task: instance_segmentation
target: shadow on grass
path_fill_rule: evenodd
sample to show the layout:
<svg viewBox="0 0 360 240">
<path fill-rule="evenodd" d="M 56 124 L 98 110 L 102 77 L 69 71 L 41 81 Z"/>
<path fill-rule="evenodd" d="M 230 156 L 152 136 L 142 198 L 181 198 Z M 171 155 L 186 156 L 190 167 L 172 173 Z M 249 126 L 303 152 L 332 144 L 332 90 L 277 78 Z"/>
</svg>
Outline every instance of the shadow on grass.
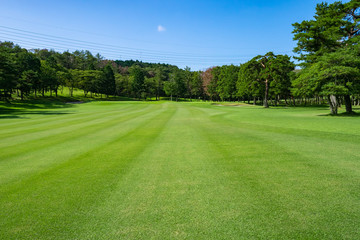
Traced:
<svg viewBox="0 0 360 240">
<path fill-rule="evenodd" d="M 68 104 L 64 102 L 48 100 L 40 99 L 42 100 L 35 100 L 15 101 L 8 103 L 4 102 L 0 102 L 0 119 L 24 119 L 26 115 L 56 115 L 71 114 L 71 112 L 55 111 L 49 111 L 55 109 L 66 109 L 75 107 L 73 104 Z"/>
<path fill-rule="evenodd" d="M 65 108 L 69 108 L 73 107 L 72 105 L 62 101 L 58 101 L 50 99 L 39 99 L 37 100 L 31 100 L 17 101 L 13 101 L 9 103 L 4 102 L 0 102 L 0 111 L 3 109 L 54 109 Z"/>
<path fill-rule="evenodd" d="M 340 113 L 336 115 L 330 113 L 326 114 L 321 114 L 317 116 L 326 117 L 327 115 L 327 117 L 331 116 L 329 117 L 360 117 L 360 113 L 356 112 L 349 113 L 343 112 L 344 113 Z"/>
<path fill-rule="evenodd" d="M 36 111 L 24 109 L 7 109 L 5 110 L 0 108 L 0 119 L 22 119 L 29 118 L 24 116 L 29 115 L 58 115 L 73 114 L 70 112 L 64 112 L 40 110 L 41 111 Z"/>
<path fill-rule="evenodd" d="M 0 113 L 0 119 L 25 119 L 28 117 L 24 117 L 16 115 L 1 115 Z"/>
</svg>

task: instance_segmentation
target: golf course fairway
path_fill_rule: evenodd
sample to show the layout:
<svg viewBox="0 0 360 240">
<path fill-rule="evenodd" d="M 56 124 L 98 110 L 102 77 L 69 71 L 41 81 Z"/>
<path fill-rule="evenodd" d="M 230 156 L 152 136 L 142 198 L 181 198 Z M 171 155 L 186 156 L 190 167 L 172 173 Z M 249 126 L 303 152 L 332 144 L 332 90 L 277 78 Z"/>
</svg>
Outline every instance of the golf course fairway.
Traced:
<svg viewBox="0 0 360 240">
<path fill-rule="evenodd" d="M 280 107 L 267 109 L 245 105 L 233 106 L 221 106 L 208 103 L 144 102 L 113 102 L 100 101 L 80 104 L 35 104 L 17 103 L 0 106 L 0 239 L 350 239 L 360 239 L 360 117 L 329 116 L 327 107 L 288 108 Z"/>
</svg>

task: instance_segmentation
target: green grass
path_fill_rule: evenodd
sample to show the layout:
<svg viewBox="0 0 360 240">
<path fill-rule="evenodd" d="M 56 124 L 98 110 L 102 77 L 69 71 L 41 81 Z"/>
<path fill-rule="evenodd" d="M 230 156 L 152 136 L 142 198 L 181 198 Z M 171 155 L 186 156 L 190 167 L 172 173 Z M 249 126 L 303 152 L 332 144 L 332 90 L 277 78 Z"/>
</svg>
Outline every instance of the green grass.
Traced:
<svg viewBox="0 0 360 240">
<path fill-rule="evenodd" d="M 102 94 L 92 94 L 92 96 L 89 92 L 85 98 L 84 91 L 76 88 L 73 89 L 73 94 L 74 95 L 70 96 L 70 92 L 68 87 L 60 87 L 58 91 L 57 97 L 54 92 L 51 93 L 48 91 L 44 93 L 43 97 L 40 91 L 35 98 L 34 92 L 24 97 L 23 103 L 37 103 L 41 102 L 45 103 L 50 104 L 54 102 L 60 102 L 64 103 L 71 102 L 78 102 L 101 101 L 130 101 L 139 100 L 133 98 L 121 96 L 110 96 L 106 97 L 106 95 Z M 16 93 L 12 93 L 11 103 L 15 103 L 20 101 L 20 97 Z"/>
<path fill-rule="evenodd" d="M 244 105 L 220 106 L 207 103 L 135 102 L 93 102 L 81 104 L 46 102 L 2 104 L 0 110 L 0 239 L 360 239 L 360 120 L 359 115 L 334 117 L 327 115 L 329 110 L 323 107 L 301 108 L 276 108 L 266 109 Z"/>
</svg>

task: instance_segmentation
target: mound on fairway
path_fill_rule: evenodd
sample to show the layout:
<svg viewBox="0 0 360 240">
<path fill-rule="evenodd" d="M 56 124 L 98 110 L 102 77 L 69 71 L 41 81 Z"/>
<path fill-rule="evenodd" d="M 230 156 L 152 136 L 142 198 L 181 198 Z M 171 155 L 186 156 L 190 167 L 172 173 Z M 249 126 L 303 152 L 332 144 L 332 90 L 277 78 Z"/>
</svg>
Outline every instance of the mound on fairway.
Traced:
<svg viewBox="0 0 360 240">
<path fill-rule="evenodd" d="M 322 116 L 328 113 L 328 109 L 316 108 L 295 108 L 223 107 L 202 103 L 187 103 L 94 102 L 81 104 L 47 105 L 2 107 L 0 118 L 0 239 L 275 239 L 360 239 L 360 118 Z"/>
</svg>

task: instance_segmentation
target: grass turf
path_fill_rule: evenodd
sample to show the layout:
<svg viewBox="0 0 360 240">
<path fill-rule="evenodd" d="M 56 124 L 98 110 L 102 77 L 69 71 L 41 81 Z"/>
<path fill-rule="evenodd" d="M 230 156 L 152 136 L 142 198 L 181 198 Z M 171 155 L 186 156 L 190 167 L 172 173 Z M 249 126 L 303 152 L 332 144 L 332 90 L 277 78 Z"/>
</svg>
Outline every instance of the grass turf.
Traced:
<svg viewBox="0 0 360 240">
<path fill-rule="evenodd" d="M 0 239 L 252 239 L 360 239 L 360 118 L 356 116 L 337 117 L 327 116 L 328 108 L 276 108 L 266 109 L 244 105 L 234 106 L 219 106 L 206 103 L 134 102 L 98 102 L 79 104 L 50 103 L 1 105 L 0 113 Z"/>
</svg>

